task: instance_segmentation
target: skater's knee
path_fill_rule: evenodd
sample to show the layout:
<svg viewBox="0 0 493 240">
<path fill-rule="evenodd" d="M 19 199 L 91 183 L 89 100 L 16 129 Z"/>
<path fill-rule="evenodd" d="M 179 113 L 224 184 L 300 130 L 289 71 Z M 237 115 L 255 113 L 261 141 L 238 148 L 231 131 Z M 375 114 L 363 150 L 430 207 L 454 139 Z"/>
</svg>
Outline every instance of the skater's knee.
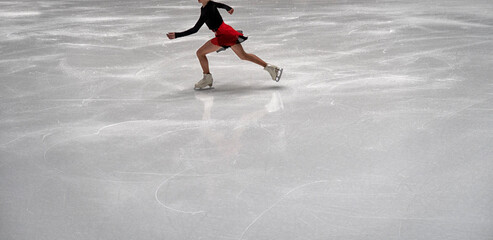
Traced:
<svg viewBox="0 0 493 240">
<path fill-rule="evenodd" d="M 196 53 L 197 57 L 201 58 L 206 57 L 207 53 L 207 52 L 201 49 L 198 49 Z"/>
<path fill-rule="evenodd" d="M 196 56 L 200 58 L 201 57 L 205 56 L 205 54 L 202 54 L 204 53 L 200 50 L 197 50 L 196 52 Z"/>
</svg>

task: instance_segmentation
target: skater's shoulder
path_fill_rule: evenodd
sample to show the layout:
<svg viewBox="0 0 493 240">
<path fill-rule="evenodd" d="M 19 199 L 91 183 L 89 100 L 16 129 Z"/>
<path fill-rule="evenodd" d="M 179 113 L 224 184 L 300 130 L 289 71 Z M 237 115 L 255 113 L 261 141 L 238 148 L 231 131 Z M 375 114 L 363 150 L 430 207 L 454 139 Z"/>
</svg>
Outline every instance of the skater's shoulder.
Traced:
<svg viewBox="0 0 493 240">
<path fill-rule="evenodd" d="M 223 5 L 222 3 L 210 0 L 206 6 L 209 5 L 207 6 L 212 6 L 217 7 Z"/>
<path fill-rule="evenodd" d="M 205 9 L 212 7 L 214 7 L 216 4 L 217 3 L 211 0 L 207 2 L 206 5 L 205 5 L 200 8 Z"/>
</svg>

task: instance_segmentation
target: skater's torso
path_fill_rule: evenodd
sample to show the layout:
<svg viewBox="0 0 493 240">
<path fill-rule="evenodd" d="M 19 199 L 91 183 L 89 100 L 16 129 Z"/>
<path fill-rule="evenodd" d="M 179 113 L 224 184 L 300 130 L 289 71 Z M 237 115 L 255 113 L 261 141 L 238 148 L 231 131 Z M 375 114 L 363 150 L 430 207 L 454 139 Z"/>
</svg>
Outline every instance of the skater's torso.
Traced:
<svg viewBox="0 0 493 240">
<path fill-rule="evenodd" d="M 229 11 L 231 8 L 225 4 L 213 2 L 214 1 L 209 1 L 207 5 L 201 8 L 201 17 L 199 18 L 203 18 L 206 24 L 210 30 L 214 31 L 218 29 L 221 24 L 222 24 L 223 20 L 217 8 L 223 8 Z"/>
<path fill-rule="evenodd" d="M 201 8 L 201 14 L 199 19 L 193 28 L 183 32 L 176 33 L 176 37 L 181 37 L 189 35 L 197 32 L 201 27 L 205 23 L 211 31 L 216 31 L 220 27 L 223 22 L 223 20 L 217 8 L 222 8 L 228 11 L 232 9 L 232 8 L 224 4 L 211 1 L 209 1 L 206 5 Z"/>
</svg>

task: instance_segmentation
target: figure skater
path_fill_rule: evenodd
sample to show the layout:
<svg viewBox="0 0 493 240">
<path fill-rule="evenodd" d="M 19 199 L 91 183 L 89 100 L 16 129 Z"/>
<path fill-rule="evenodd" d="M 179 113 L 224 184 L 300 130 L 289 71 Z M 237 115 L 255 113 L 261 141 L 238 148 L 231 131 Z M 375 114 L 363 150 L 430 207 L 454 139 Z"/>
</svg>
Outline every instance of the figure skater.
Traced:
<svg viewBox="0 0 493 240">
<path fill-rule="evenodd" d="M 197 50 L 196 54 L 198 58 L 203 71 L 203 78 L 195 84 L 195 89 L 201 89 L 207 86 L 212 87 L 213 79 L 209 69 L 208 58 L 205 56 L 211 52 L 224 50 L 230 47 L 240 59 L 250 61 L 264 67 L 274 81 L 279 81 L 282 74 L 282 68 L 269 64 L 264 61 L 255 55 L 250 53 L 246 53 L 240 43 L 248 39 L 242 33 L 237 31 L 230 26 L 224 23 L 222 18 L 217 8 L 222 8 L 228 11 L 229 14 L 233 14 L 234 9 L 227 5 L 222 3 L 215 2 L 211 0 L 198 0 L 198 2 L 202 4 L 200 17 L 194 27 L 183 32 L 171 32 L 167 34 L 168 39 L 173 39 L 190 35 L 195 33 L 201 28 L 204 23 L 215 33 L 215 38 L 208 41 L 201 47 Z"/>
</svg>

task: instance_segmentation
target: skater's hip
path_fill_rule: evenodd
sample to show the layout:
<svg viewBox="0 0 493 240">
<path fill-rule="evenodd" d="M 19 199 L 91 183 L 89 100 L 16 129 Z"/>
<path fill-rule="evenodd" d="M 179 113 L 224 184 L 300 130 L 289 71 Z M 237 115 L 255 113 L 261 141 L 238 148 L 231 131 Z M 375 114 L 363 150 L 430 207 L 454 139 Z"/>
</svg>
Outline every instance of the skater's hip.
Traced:
<svg viewBox="0 0 493 240">
<path fill-rule="evenodd" d="M 211 42 L 215 45 L 219 46 L 226 47 L 232 46 L 238 43 L 242 42 L 248 38 L 244 37 L 243 38 L 243 33 L 235 30 L 235 29 L 228 25 L 223 22 L 218 29 L 214 32 L 215 34 L 215 38 L 211 39 Z M 240 42 L 239 40 L 241 36 L 242 37 Z"/>
<path fill-rule="evenodd" d="M 217 28 L 212 30 L 216 35 L 225 33 L 233 31 L 237 32 L 236 31 L 236 30 L 229 25 L 223 22 L 222 22 L 220 26 Z"/>
<path fill-rule="evenodd" d="M 216 32 L 220 31 L 221 27 L 225 28 L 223 27 L 225 26 L 222 26 L 226 24 L 223 22 L 219 25 L 219 27 L 211 30 L 215 33 L 218 33 Z"/>
</svg>

